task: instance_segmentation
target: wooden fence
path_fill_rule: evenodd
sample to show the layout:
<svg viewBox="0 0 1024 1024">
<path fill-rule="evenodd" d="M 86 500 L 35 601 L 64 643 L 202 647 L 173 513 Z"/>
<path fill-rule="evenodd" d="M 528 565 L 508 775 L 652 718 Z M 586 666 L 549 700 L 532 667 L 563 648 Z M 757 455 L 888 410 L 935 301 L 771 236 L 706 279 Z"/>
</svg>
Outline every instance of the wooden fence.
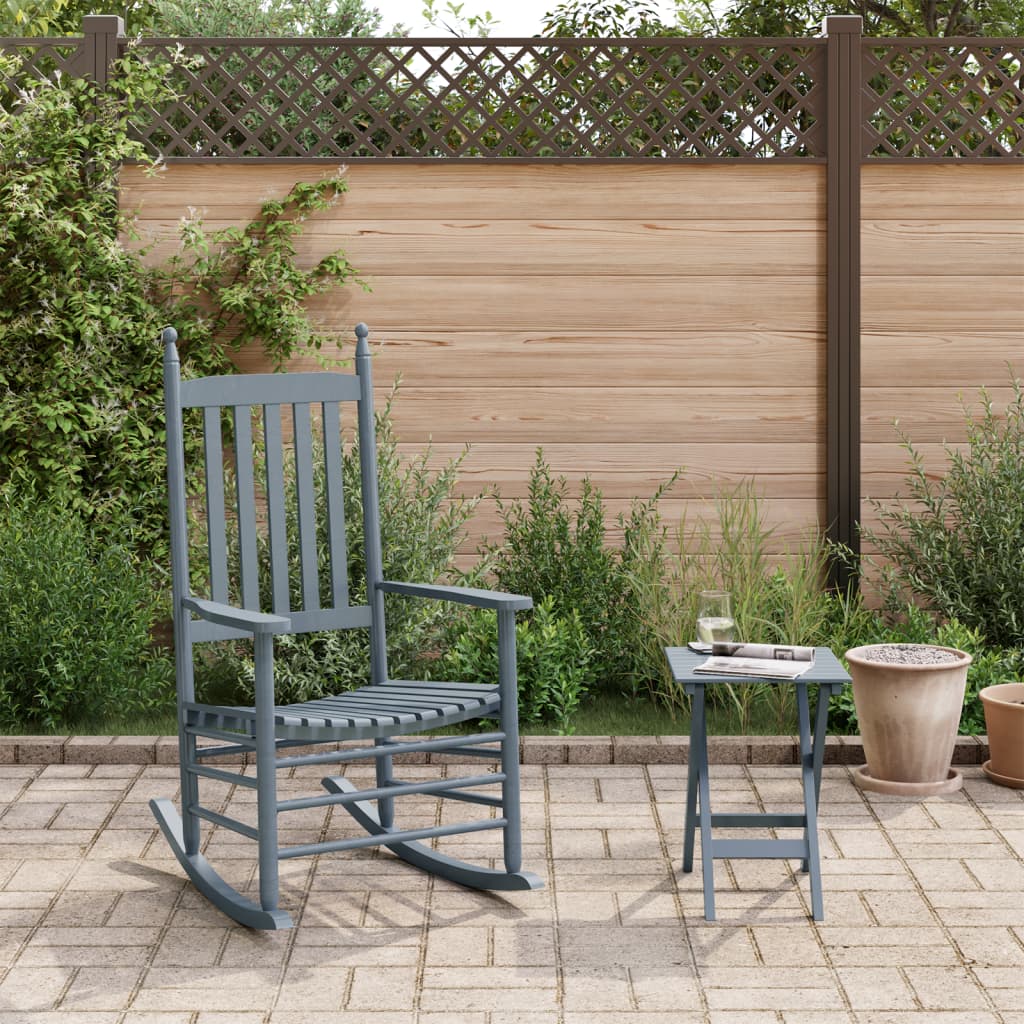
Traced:
<svg viewBox="0 0 1024 1024">
<path fill-rule="evenodd" d="M 354 322 L 366 319 L 379 343 L 378 382 L 404 377 L 394 414 L 404 445 L 417 451 L 431 439 L 439 461 L 472 443 L 464 477 L 468 491 L 496 484 L 505 497 L 522 496 L 536 446 L 575 486 L 589 473 L 617 512 L 683 466 L 684 478 L 664 507 L 667 516 L 704 514 L 718 484 L 754 478 L 781 551 L 814 525 L 855 546 L 864 497 L 892 497 L 906 469 L 892 421 L 923 446 L 932 468 L 942 469 L 942 442 L 964 438 L 958 394 L 970 400 L 983 384 L 1004 400 L 1011 367 L 1024 371 L 1024 40 L 863 40 L 858 19 L 839 17 L 816 40 L 186 40 L 200 69 L 183 72 L 184 101 L 139 126 L 140 135 L 171 158 L 156 180 L 125 167 L 122 201 L 166 250 L 186 209 L 199 208 L 212 226 L 248 220 L 261 200 L 346 161 L 352 190 L 334 212 L 309 228 L 308 256 L 342 245 L 373 288 L 318 300 L 314 313 L 347 344 Z M 77 51 L 35 41 L 34 60 L 101 77 L 119 44 L 113 19 L 98 18 Z M 498 533 L 493 501 L 486 502 L 474 526 L 476 536 Z M 145 42 L 154 58 L 169 59 L 172 41 Z"/>
</svg>

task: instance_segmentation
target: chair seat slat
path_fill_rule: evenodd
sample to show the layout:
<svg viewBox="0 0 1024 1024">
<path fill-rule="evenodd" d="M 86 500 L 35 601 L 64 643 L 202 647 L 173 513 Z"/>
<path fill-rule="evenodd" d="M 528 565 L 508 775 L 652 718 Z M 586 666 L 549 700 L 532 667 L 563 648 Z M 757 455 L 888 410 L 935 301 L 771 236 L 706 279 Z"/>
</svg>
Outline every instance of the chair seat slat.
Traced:
<svg viewBox="0 0 1024 1024">
<path fill-rule="evenodd" d="M 369 728 L 395 726 L 437 726 L 453 718 L 460 720 L 468 713 L 496 711 L 500 703 L 496 688 L 463 683 L 464 691 L 476 690 L 475 695 L 465 691 L 456 701 L 447 693 L 433 693 L 430 682 L 418 686 L 424 692 L 412 695 L 402 704 L 381 703 L 380 692 L 394 689 L 389 686 L 366 687 L 332 697 L 275 708 L 275 721 L 279 724 L 314 729 L 337 729 L 341 740 L 347 730 L 361 731 Z M 252 719 L 254 712 L 246 708 L 231 709 L 196 706 L 193 710 L 199 724 L 211 725 L 216 712 L 219 728 L 232 721 L 235 727 L 242 727 Z"/>
</svg>

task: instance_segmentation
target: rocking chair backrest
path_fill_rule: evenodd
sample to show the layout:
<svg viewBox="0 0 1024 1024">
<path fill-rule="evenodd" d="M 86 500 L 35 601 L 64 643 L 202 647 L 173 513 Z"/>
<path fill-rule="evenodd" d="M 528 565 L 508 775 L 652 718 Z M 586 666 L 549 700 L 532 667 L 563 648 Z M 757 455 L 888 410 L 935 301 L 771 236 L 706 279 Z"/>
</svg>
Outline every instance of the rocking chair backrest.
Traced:
<svg viewBox="0 0 1024 1024">
<path fill-rule="evenodd" d="M 164 331 L 164 367 L 175 628 L 178 664 L 191 666 L 191 643 L 247 636 L 240 629 L 192 619 L 181 607 L 181 597 L 191 596 L 189 554 L 187 508 L 195 508 L 206 531 L 206 575 L 209 600 L 290 617 L 290 633 L 362 627 L 371 629 L 372 680 L 388 678 L 384 659 L 383 598 L 375 586 L 382 579 L 372 384 L 366 326 L 357 326 L 356 374 L 326 372 L 238 375 L 182 380 L 174 330 Z M 354 403 L 357 412 L 361 491 L 368 604 L 351 606 L 343 495 L 342 403 Z M 204 483 L 198 502 L 186 492 L 183 409 L 201 409 Z M 293 589 L 289 580 L 289 539 L 298 555 L 301 582 Z M 179 674 L 180 697 L 192 701 L 191 670 Z M 323 482 L 319 503 L 326 516 L 318 537 L 318 476 Z M 294 486 L 286 487 L 286 459 L 294 459 Z M 264 546 L 270 550 L 261 574 L 259 551 Z M 231 442 L 226 447 L 222 430 L 228 422 Z M 322 443 L 314 445 L 314 429 L 322 433 Z M 321 580 L 321 565 L 326 564 L 326 578 Z M 295 508 L 287 508 L 292 490 Z M 290 422 L 292 440 L 285 444 Z"/>
</svg>

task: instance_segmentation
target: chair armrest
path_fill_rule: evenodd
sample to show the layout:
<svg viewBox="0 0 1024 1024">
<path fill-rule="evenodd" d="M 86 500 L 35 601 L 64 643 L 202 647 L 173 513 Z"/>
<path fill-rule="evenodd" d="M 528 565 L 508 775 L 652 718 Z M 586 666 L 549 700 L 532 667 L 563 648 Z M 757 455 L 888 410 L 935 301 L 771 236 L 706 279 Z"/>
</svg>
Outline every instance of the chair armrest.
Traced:
<svg viewBox="0 0 1024 1024">
<path fill-rule="evenodd" d="M 447 601 L 488 609 L 501 610 L 523 610 L 531 608 L 533 604 L 532 597 L 488 590 L 432 584 L 421 584 L 387 581 L 383 581 L 377 585 L 382 592 Z"/>
<path fill-rule="evenodd" d="M 248 631 L 254 633 L 279 633 L 287 631 L 291 624 L 290 618 L 236 607 L 209 600 L 191 597 L 184 597 L 181 604 L 184 608 L 197 614 L 203 619 L 222 625 Z"/>
</svg>

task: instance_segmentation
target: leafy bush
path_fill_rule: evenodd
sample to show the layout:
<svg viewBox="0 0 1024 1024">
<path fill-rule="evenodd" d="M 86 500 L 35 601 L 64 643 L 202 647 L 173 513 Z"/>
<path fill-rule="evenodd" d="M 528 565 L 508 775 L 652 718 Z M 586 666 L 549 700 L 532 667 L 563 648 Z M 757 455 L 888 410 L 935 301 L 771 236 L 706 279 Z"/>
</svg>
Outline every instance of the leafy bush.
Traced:
<svg viewBox="0 0 1024 1024">
<path fill-rule="evenodd" d="M 516 624 L 519 711 L 523 724 L 550 722 L 559 734 L 570 735 L 573 731 L 572 719 L 587 691 L 593 663 L 597 653 L 590 645 L 579 614 L 574 608 L 566 617 L 556 614 L 554 597 L 548 595 L 534 608 L 531 616 L 520 615 Z M 495 613 L 475 611 L 460 619 L 445 655 L 431 670 L 432 677 L 483 683 L 496 682 L 498 677 L 497 630 Z"/>
<path fill-rule="evenodd" d="M 56 500 L 39 501 L 31 497 L 13 497 L 8 489 L 0 498 L 0 680 L 0 724 L 9 729 L 64 727 L 85 716 L 146 711 L 168 704 L 173 695 L 173 670 L 167 655 L 150 644 L 151 627 L 159 612 L 154 583 L 134 556 L 131 545 L 103 543 L 75 510 Z M 126 537 L 130 542 L 131 523 L 123 523 Z"/>
<path fill-rule="evenodd" d="M 161 558 L 166 519 L 160 328 L 171 322 L 178 328 L 187 373 L 229 372 L 223 346 L 270 337 L 269 354 L 280 365 L 294 349 L 319 343 L 302 306 L 303 297 L 352 278 L 352 271 L 341 253 L 333 253 L 308 271 L 294 267 L 294 238 L 308 214 L 332 204 L 345 186 L 337 178 L 297 187 L 282 201 L 267 203 L 254 224 L 206 235 L 198 222 L 186 226 L 183 253 L 163 268 L 151 269 L 121 241 L 132 229 L 118 205 L 118 170 L 126 160 L 154 166 L 142 145 L 129 137 L 132 119 L 172 98 L 165 64 L 151 66 L 132 54 L 116 63 L 109 89 L 79 79 L 36 80 L 9 58 L 0 57 L 0 219 L 0 263 L 4 268 L 0 339 L 0 478 L 68 505 L 102 529 L 106 521 L 119 525 L 127 513 L 135 520 L 134 539 Z"/>
<path fill-rule="evenodd" d="M 927 475 L 921 455 L 904 434 L 902 442 L 910 457 L 906 499 L 894 506 L 877 500 L 870 502 L 882 522 L 877 530 L 863 528 L 863 536 L 874 544 L 887 564 L 881 570 L 882 586 L 889 608 L 899 609 L 908 598 L 921 600 L 943 619 L 954 619 L 985 636 L 990 643 L 1003 648 L 1024 644 L 1024 577 L 1019 568 L 1024 547 L 1024 395 L 1020 380 L 1012 381 L 1013 397 L 1002 416 L 996 413 L 988 393 L 980 391 L 981 413 L 975 418 L 965 406 L 967 449 L 945 446 L 950 468 L 936 481 Z"/>
<path fill-rule="evenodd" d="M 641 693 L 656 670 L 642 658 L 640 638 L 648 628 L 635 600 L 633 580 L 641 575 L 645 565 L 661 562 L 665 540 L 657 510 L 658 501 L 675 482 L 675 475 L 647 501 L 635 500 L 629 514 L 617 517 L 624 538 L 618 547 L 610 546 L 602 494 L 584 477 L 577 509 L 570 508 L 565 477 L 554 480 L 539 448 L 531 473 L 527 501 L 497 502 L 504 529 L 504 541 L 486 547 L 481 568 L 492 572 L 501 590 L 532 596 L 536 605 L 551 597 L 556 615 L 570 620 L 576 611 L 593 655 L 590 668 L 597 686 L 615 686 L 630 697 Z"/>
<path fill-rule="evenodd" d="M 955 619 L 944 622 L 937 621 L 935 616 L 909 603 L 896 620 L 886 625 L 877 616 L 875 634 L 861 636 L 844 648 L 874 643 L 900 643 L 933 644 L 955 648 L 970 654 L 973 660 L 969 668 L 963 709 L 960 720 L 959 733 L 965 735 L 983 734 L 985 730 L 983 705 L 978 694 L 985 687 L 1019 679 L 1024 668 L 1024 650 L 1017 648 L 1005 649 L 989 644 L 980 632 Z M 834 699 L 830 707 L 830 727 L 847 734 L 856 734 L 859 730 L 852 693 L 848 690 Z"/>
<path fill-rule="evenodd" d="M 377 415 L 378 480 L 384 576 L 388 579 L 428 583 L 454 574 L 455 554 L 476 501 L 453 496 L 461 457 L 450 461 L 438 472 L 429 470 L 430 448 L 403 465 L 392 425 L 390 401 Z M 369 681 L 369 637 L 366 629 L 277 636 L 275 640 L 275 694 L 279 703 L 299 702 L 364 685 Z M 435 653 L 451 611 L 444 603 L 386 595 L 389 671 L 394 678 L 408 677 L 425 655 Z M 366 577 L 358 447 L 347 443 L 343 451 L 344 508 L 351 604 L 366 602 Z M 253 698 L 254 670 L 250 645 L 226 645 L 202 666 L 199 681 L 209 680 L 222 700 L 224 692 L 248 703 Z M 287 459 L 285 473 L 289 571 L 293 601 L 299 605 L 301 571 L 298 545 L 296 488 L 294 462 Z M 329 606 L 326 490 L 321 461 L 314 453 L 316 512 L 322 605 Z M 263 607 L 269 607 L 269 546 L 265 537 L 259 541 Z M 231 557 L 237 565 L 237 549 Z"/>
</svg>

